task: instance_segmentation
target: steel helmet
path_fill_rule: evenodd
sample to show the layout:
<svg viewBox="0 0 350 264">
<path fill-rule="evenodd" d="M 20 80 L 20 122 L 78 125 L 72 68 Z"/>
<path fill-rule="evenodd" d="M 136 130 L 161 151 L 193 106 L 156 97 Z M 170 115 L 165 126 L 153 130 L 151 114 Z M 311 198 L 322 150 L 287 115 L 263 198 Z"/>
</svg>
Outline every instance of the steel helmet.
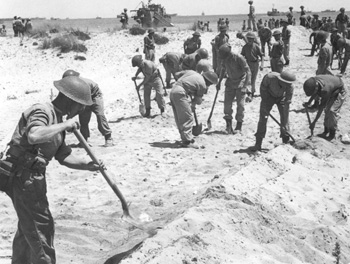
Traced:
<svg viewBox="0 0 350 264">
<path fill-rule="evenodd" d="M 54 81 L 54 86 L 63 94 L 67 97 L 76 102 L 85 105 L 92 105 L 93 103 L 91 96 L 91 90 L 88 84 L 77 76 L 68 76 L 58 81 Z"/>
<path fill-rule="evenodd" d="M 247 38 L 254 39 L 256 38 L 255 34 L 252 32 L 248 32 L 246 35 Z"/>
<path fill-rule="evenodd" d="M 151 27 L 148 31 L 149 34 L 155 33 L 155 30 L 152 28 Z"/>
<path fill-rule="evenodd" d="M 290 10 L 293 10 L 293 7 L 289 7 Z"/>
<path fill-rule="evenodd" d="M 80 73 L 73 70 L 66 70 L 63 74 L 62 78 L 64 78 L 70 76 L 79 76 L 80 74 Z"/>
<path fill-rule="evenodd" d="M 337 40 L 337 47 L 340 48 L 344 47 L 346 42 L 345 38 L 341 38 Z"/>
<path fill-rule="evenodd" d="M 275 30 L 272 35 L 274 36 L 279 35 L 281 35 L 281 32 L 279 30 Z"/>
<path fill-rule="evenodd" d="M 205 48 L 201 48 L 197 50 L 197 54 L 199 55 L 201 59 L 207 59 L 209 55 L 208 56 L 208 52 Z"/>
<path fill-rule="evenodd" d="M 317 40 L 322 41 L 326 41 L 326 40 L 328 37 L 329 33 L 324 31 L 320 31 L 317 35 Z"/>
<path fill-rule="evenodd" d="M 142 61 L 142 55 L 135 55 L 132 59 L 132 67 L 135 67 L 140 65 Z"/>
<path fill-rule="evenodd" d="M 202 35 L 197 31 L 196 31 L 191 35 L 200 37 Z"/>
<path fill-rule="evenodd" d="M 244 38 L 243 37 L 243 36 L 242 32 L 237 32 L 236 37 L 240 39 Z"/>
<path fill-rule="evenodd" d="M 340 12 L 344 12 L 345 10 L 345 8 L 343 6 L 341 9 L 340 7 Z"/>
<path fill-rule="evenodd" d="M 283 71 L 283 73 L 282 71 L 278 77 L 278 79 L 286 83 L 289 83 L 290 84 L 296 81 L 296 75 L 289 71 Z"/>
<path fill-rule="evenodd" d="M 220 31 L 227 31 L 227 29 L 226 25 L 221 25 L 219 28 Z"/>
<path fill-rule="evenodd" d="M 231 47 L 228 43 L 224 43 L 226 44 L 221 45 L 219 49 L 219 58 L 223 59 L 224 58 L 228 56 L 228 55 L 231 51 Z"/>
<path fill-rule="evenodd" d="M 302 9 L 304 9 L 304 6 L 302 5 L 299 7 Z"/>
<path fill-rule="evenodd" d="M 249 0 L 251 1 L 248 1 L 248 4 L 253 4 L 253 1 Z"/>
<path fill-rule="evenodd" d="M 203 72 L 202 75 L 206 80 L 215 85 L 218 83 L 218 77 L 216 73 L 212 71 L 205 71 L 207 72 Z"/>
<path fill-rule="evenodd" d="M 307 96 L 311 96 L 314 92 L 316 88 L 317 84 L 316 79 L 313 77 L 312 77 L 308 79 L 304 82 L 303 87 L 304 91 Z"/>
</svg>

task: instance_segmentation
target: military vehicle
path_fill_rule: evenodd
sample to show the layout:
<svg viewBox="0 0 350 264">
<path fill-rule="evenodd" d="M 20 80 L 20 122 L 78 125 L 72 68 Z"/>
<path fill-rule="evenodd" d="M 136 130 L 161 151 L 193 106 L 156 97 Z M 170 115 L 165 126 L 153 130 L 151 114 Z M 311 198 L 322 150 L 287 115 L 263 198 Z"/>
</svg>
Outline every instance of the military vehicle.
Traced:
<svg viewBox="0 0 350 264">
<path fill-rule="evenodd" d="M 148 0 L 147 4 L 141 1 L 142 7 L 139 8 L 135 10 L 131 10 L 134 14 L 131 15 L 134 19 L 136 21 L 143 27 L 147 28 L 150 27 L 171 27 L 175 26 L 171 23 L 171 18 L 172 16 L 176 16 L 176 14 L 167 14 L 164 7 L 163 6 L 159 4 L 155 4 L 151 3 L 151 0 Z"/>
</svg>

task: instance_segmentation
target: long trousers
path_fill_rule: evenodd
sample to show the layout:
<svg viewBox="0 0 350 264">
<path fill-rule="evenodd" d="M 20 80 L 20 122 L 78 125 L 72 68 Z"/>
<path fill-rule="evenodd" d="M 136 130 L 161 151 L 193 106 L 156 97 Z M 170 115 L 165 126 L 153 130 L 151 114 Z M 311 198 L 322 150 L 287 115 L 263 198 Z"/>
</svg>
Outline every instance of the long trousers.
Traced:
<svg viewBox="0 0 350 264">
<path fill-rule="evenodd" d="M 327 103 L 325 108 L 324 127 L 329 129 L 330 130 L 336 130 L 337 128 L 337 124 L 340 117 L 339 118 L 339 113 L 342 106 L 345 100 L 347 94 L 347 90 L 343 87 L 341 91 L 338 95 L 331 97 Z"/>
<path fill-rule="evenodd" d="M 156 93 L 156 101 L 159 109 L 163 109 L 165 108 L 164 91 L 160 78 L 157 76 L 145 84 L 144 85 L 144 101 L 146 109 L 148 108 L 149 110 L 151 107 L 151 96 L 152 88 L 154 88 Z"/>
<path fill-rule="evenodd" d="M 250 92 L 255 93 L 256 91 L 255 85 L 259 69 L 259 62 L 247 62 L 251 71 L 251 83 L 252 91 Z"/>
<path fill-rule="evenodd" d="M 290 132 L 289 123 L 289 103 L 284 101 L 283 98 L 278 98 L 271 96 L 269 92 L 265 90 L 260 90 L 261 100 L 260 109 L 260 113 L 257 131 L 255 135 L 258 138 L 264 138 L 266 134 L 267 126 L 267 122 L 270 112 L 272 108 L 276 103 L 280 116 L 280 123 L 284 129 L 280 128 L 280 137 L 286 136 L 286 132 Z"/>
<path fill-rule="evenodd" d="M 265 49 L 265 45 L 267 45 L 268 49 L 268 54 L 266 55 L 270 56 L 271 48 L 271 40 L 266 41 L 260 38 L 262 52 L 263 52 L 266 57 Z"/>
<path fill-rule="evenodd" d="M 350 57 L 350 53 L 346 53 L 341 67 L 341 72 L 342 74 L 346 72 L 345 71 L 347 67 L 348 62 Z"/>
<path fill-rule="evenodd" d="M 110 135 L 112 132 L 108 124 L 108 122 L 105 116 L 104 111 L 104 106 L 103 97 L 97 97 L 92 101 L 94 101 L 93 105 L 89 106 L 88 105 L 80 115 L 79 113 L 79 120 L 81 127 L 80 126 L 80 131 L 84 138 L 87 139 L 90 137 L 89 124 L 91 117 L 92 113 L 94 113 L 95 114 L 97 119 L 98 129 L 103 136 Z"/>
<path fill-rule="evenodd" d="M 290 61 L 290 55 L 289 57 L 290 49 L 290 44 L 289 42 L 285 42 L 284 45 L 284 49 L 283 56 L 285 61 L 288 62 Z"/>
<path fill-rule="evenodd" d="M 191 141 L 193 138 L 192 132 L 193 120 L 193 116 L 190 104 L 190 98 L 188 97 L 184 88 L 180 86 L 176 85 L 171 90 L 170 95 L 170 99 L 173 111 L 176 124 L 182 141 Z"/>
<path fill-rule="evenodd" d="M 237 122 L 243 122 L 244 116 L 245 105 L 246 91 L 242 91 L 243 89 L 238 88 L 238 84 L 226 84 L 225 90 L 224 101 L 224 119 L 231 120 L 233 119 L 233 110 L 232 108 L 234 99 L 236 98 L 237 104 L 236 113 L 235 118 Z"/>
<path fill-rule="evenodd" d="M 145 59 L 148 60 L 152 61 L 153 63 L 155 60 L 155 50 L 153 49 L 145 49 Z"/>
<path fill-rule="evenodd" d="M 14 177 L 12 185 L 12 190 L 9 194 L 12 201 L 18 217 L 18 228 L 13 241 L 12 264 L 55 264 L 56 260 L 55 251 L 53 243 L 54 239 L 54 222 L 50 211 L 46 193 L 47 192 L 45 173 L 41 173 L 27 170 L 20 170 Z"/>
</svg>

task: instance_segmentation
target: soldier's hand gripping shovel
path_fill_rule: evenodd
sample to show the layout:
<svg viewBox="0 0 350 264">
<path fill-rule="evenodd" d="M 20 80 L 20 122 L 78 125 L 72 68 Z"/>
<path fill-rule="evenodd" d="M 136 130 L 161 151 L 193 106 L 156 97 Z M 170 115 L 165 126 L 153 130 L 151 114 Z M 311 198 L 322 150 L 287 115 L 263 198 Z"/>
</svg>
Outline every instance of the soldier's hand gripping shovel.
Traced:
<svg viewBox="0 0 350 264">
<path fill-rule="evenodd" d="M 280 128 L 284 130 L 286 134 L 290 137 L 294 144 L 295 140 L 294 138 L 287 130 L 286 132 L 286 128 L 282 126 L 279 122 L 275 117 L 270 114 L 272 113 L 269 113 L 269 116 L 278 124 Z"/>
<path fill-rule="evenodd" d="M 198 124 L 198 121 L 195 109 L 195 107 L 193 107 L 192 110 L 193 112 L 196 125 L 192 127 L 192 134 L 195 136 L 197 136 L 201 134 L 202 130 L 202 123 Z M 190 94 L 191 101 L 193 100 L 191 95 Z"/>
<path fill-rule="evenodd" d="M 121 202 L 123 211 L 123 220 L 131 225 L 136 227 L 147 232 L 148 234 L 153 235 L 156 233 L 156 229 L 160 228 L 158 227 L 151 227 L 148 222 L 148 224 L 140 222 L 133 218 L 130 213 L 128 205 L 124 197 L 121 192 L 118 188 L 116 184 L 113 180 L 108 174 L 105 168 L 101 166 L 99 170 L 109 185 L 117 196 Z M 94 163 L 98 164 L 100 163 L 96 156 L 94 154 L 79 130 L 76 129 L 73 131 L 76 137 L 84 148 Z"/>
<path fill-rule="evenodd" d="M 146 112 L 146 110 L 141 98 L 139 91 L 137 88 L 137 84 L 135 79 L 134 81 L 133 79 L 135 86 L 138 96 L 140 102 L 139 107 L 139 111 L 142 116 L 144 116 Z"/>
<path fill-rule="evenodd" d="M 160 77 L 163 87 L 164 91 L 164 96 L 167 96 L 168 94 L 166 90 L 166 87 L 165 87 L 163 79 L 159 69 L 157 69 L 159 77 Z"/>
</svg>

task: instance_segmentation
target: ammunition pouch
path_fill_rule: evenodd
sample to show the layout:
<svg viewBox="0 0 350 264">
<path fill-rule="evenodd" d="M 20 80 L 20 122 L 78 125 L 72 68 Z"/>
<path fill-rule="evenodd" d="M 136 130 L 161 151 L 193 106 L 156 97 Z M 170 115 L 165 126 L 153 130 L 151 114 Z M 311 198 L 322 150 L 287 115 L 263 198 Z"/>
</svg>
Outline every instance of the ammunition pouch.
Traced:
<svg viewBox="0 0 350 264">
<path fill-rule="evenodd" d="M 25 169 L 42 173 L 45 172 L 46 166 L 48 165 L 48 161 L 44 158 L 38 155 L 33 154 L 28 152 L 25 152 L 24 155 L 18 158 L 17 166 L 16 171 L 21 169 Z"/>
</svg>

